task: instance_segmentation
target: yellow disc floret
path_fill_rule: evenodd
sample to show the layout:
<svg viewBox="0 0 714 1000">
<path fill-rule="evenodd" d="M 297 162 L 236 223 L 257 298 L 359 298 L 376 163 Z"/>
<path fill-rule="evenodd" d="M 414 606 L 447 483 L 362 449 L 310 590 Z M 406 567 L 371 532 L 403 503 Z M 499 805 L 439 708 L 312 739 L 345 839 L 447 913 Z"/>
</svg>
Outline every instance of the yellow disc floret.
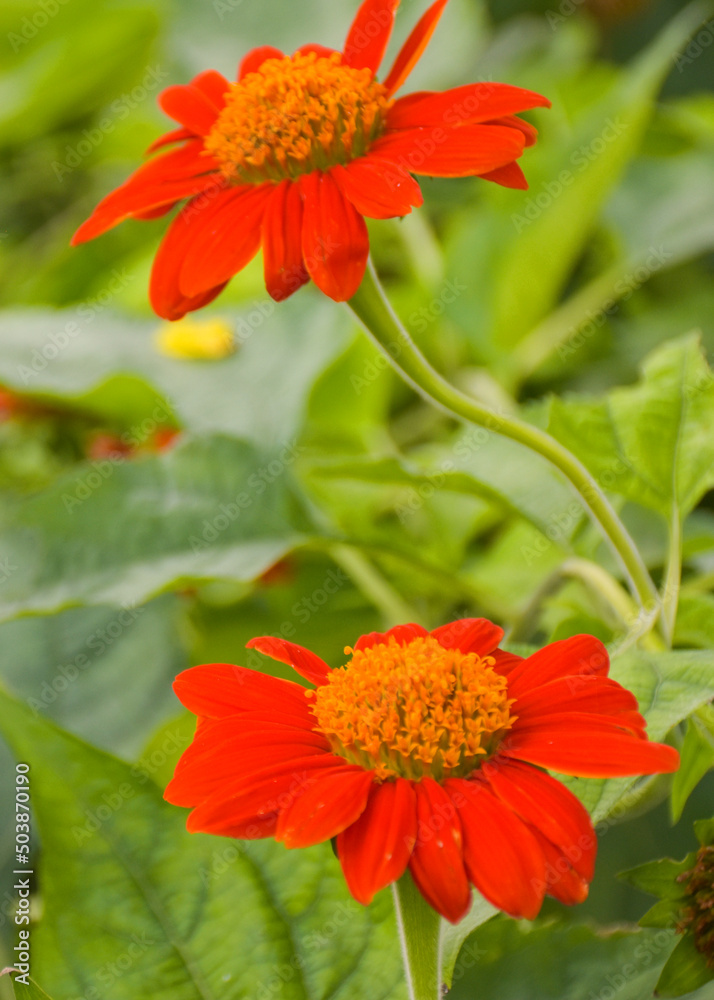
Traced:
<svg viewBox="0 0 714 1000">
<path fill-rule="evenodd" d="M 311 171 L 345 163 L 365 153 L 371 143 L 381 132 L 385 114 L 390 104 L 385 87 L 375 80 L 371 70 L 342 65 L 339 52 L 326 57 L 299 53 L 291 57 L 267 59 L 256 72 L 247 74 L 239 83 L 233 84 L 225 106 L 205 141 L 205 149 L 218 161 L 225 176 L 235 182 L 259 182 L 292 178 Z"/>
<path fill-rule="evenodd" d="M 374 771 L 383 779 L 398 775 L 414 779 L 428 775 L 440 780 L 446 777 L 467 775 L 492 753 L 516 718 L 509 713 L 513 699 L 508 700 L 506 680 L 493 669 L 494 659 L 444 648 L 429 635 L 400 646 L 394 639 L 363 650 L 345 649 L 353 655 L 348 665 L 331 671 L 327 683 L 308 693 L 319 728 L 329 740 L 335 753 Z"/>
</svg>

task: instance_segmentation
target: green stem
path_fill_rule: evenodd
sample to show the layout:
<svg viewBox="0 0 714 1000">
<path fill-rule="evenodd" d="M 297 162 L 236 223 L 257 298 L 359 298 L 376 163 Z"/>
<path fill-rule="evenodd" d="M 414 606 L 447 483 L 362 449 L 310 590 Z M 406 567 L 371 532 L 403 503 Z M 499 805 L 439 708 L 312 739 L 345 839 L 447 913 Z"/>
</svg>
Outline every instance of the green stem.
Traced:
<svg viewBox="0 0 714 1000">
<path fill-rule="evenodd" d="M 409 1000 L 441 1000 L 440 958 L 439 953 L 440 929 L 440 917 L 424 900 L 407 871 L 392 887 L 395 908 L 407 984 Z"/>
<path fill-rule="evenodd" d="M 663 583 L 662 602 L 662 626 L 667 643 L 671 648 L 678 608 L 681 581 L 682 559 L 682 526 L 680 513 L 678 507 L 674 505 L 669 526 L 669 543 L 667 564 Z"/>
<path fill-rule="evenodd" d="M 659 595 L 633 541 L 600 487 L 582 463 L 557 441 L 545 432 L 515 417 L 498 412 L 459 392 L 431 367 L 393 312 L 370 261 L 362 285 L 348 304 L 366 331 L 370 335 L 400 374 L 424 397 L 458 419 L 465 420 L 519 442 L 545 458 L 564 474 L 580 495 L 584 506 L 599 525 L 622 565 L 633 593 L 643 607 L 659 607 Z"/>
<path fill-rule="evenodd" d="M 344 569 L 362 592 L 380 612 L 387 627 L 405 623 L 420 623 L 420 617 L 412 607 L 407 603 L 402 598 L 363 554 L 355 548 L 341 544 L 336 544 L 330 547 L 330 553 L 334 561 Z"/>
</svg>

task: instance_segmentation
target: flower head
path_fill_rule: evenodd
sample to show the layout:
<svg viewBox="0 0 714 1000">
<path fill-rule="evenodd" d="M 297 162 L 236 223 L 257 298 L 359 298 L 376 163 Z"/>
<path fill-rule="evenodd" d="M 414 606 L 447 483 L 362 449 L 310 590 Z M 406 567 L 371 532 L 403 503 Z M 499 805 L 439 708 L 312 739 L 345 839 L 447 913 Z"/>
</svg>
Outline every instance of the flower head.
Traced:
<svg viewBox="0 0 714 1000">
<path fill-rule="evenodd" d="M 312 652 L 285 640 L 267 637 L 252 640 L 249 646 L 290 665 L 315 686 L 311 688 L 226 664 L 197 666 L 179 675 L 174 687 L 183 704 L 200 717 L 195 738 L 180 760 L 165 797 L 176 805 L 191 806 L 188 829 L 248 839 L 274 836 L 288 847 L 309 846 L 333 838 L 350 892 L 363 904 L 409 869 L 424 898 L 444 917 L 457 922 L 468 910 L 472 884 L 495 906 L 514 916 L 534 918 L 547 893 L 568 904 L 584 900 L 593 872 L 597 841 L 587 813 L 576 797 L 541 768 L 584 777 L 605 777 L 675 771 L 679 762 L 675 749 L 647 741 L 644 720 L 631 693 L 607 677 L 609 662 L 605 647 L 590 635 L 557 642 L 525 659 L 498 649 L 504 631 L 484 619 L 466 619 L 429 631 L 413 624 L 363 636 L 345 651 L 350 660 L 334 670 Z"/>
<path fill-rule="evenodd" d="M 714 970 L 714 844 L 704 844 L 698 850 L 693 867 L 677 877 L 677 882 L 683 884 L 685 903 L 677 929 L 678 933 L 691 932 L 697 951 L 701 953 L 709 969 Z"/>
<path fill-rule="evenodd" d="M 420 20 L 382 83 L 375 77 L 389 41 L 399 0 L 363 0 L 341 53 L 318 45 L 305 45 L 289 56 L 268 45 L 251 51 L 242 61 L 236 84 L 210 69 L 183 86 L 171 86 L 161 93 L 158 104 L 180 127 L 156 140 L 148 152 L 159 152 L 102 201 L 74 236 L 73 244 L 92 239 L 127 218 L 153 219 L 185 202 L 169 229 L 154 261 L 150 289 L 151 302 L 158 315 L 173 321 L 213 300 L 231 279 L 263 248 L 266 287 L 274 300 L 283 300 L 312 278 L 323 292 L 338 302 L 352 298 L 362 281 L 370 247 L 364 218 L 384 219 L 405 216 L 424 200 L 414 174 L 448 177 L 478 176 L 512 188 L 528 187 L 516 160 L 536 138 L 536 130 L 515 115 L 550 102 L 536 93 L 507 85 L 480 82 L 444 92 L 420 92 L 396 99 L 395 95 L 424 51 L 448 0 L 436 0 Z"/>
</svg>

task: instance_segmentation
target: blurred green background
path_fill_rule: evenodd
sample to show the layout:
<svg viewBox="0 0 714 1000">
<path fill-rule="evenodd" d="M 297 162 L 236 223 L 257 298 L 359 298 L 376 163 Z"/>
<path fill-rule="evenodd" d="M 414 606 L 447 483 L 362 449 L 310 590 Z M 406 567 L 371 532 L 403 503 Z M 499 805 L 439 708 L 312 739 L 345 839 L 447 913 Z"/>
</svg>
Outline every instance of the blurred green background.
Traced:
<svg viewBox="0 0 714 1000">
<path fill-rule="evenodd" d="M 90 0 L 4 0 L 0 10 L 0 461 L 2 528 L 0 532 L 0 679 L 37 714 L 128 761 L 144 759 L 161 724 L 182 736 L 151 776 L 162 785 L 191 729 L 169 689 L 173 674 L 192 663 L 219 660 L 276 669 L 243 646 L 252 635 L 280 632 L 339 664 L 343 648 L 361 633 L 409 615 L 432 627 L 457 615 L 486 615 L 513 629 L 513 639 L 533 644 L 587 630 L 612 641 L 619 628 L 577 573 L 557 577 L 565 560 L 587 557 L 617 571 L 581 512 L 562 521 L 569 494 L 557 475 L 506 441 L 474 438 L 422 403 L 388 372 L 342 310 L 309 288 L 277 308 L 266 299 L 258 258 L 205 313 L 237 330 L 240 348 L 224 361 L 188 361 L 161 354 L 146 295 L 150 264 L 166 222 L 127 223 L 88 246 L 70 250 L 68 239 L 102 196 L 126 177 L 167 122 L 155 105 L 160 89 L 212 66 L 232 78 L 244 52 L 271 43 L 289 51 L 309 40 L 340 47 L 357 4 L 349 0 L 194 0 L 130 3 Z M 492 78 L 548 94 L 554 109 L 528 116 L 540 129 L 540 142 L 523 160 L 531 191 L 514 193 L 477 180 L 424 180 L 425 208 L 407 220 L 370 225 L 374 260 L 406 325 L 438 368 L 494 406 L 545 424 L 549 395 L 597 394 L 635 382 L 642 359 L 663 343 L 699 329 L 707 350 L 714 348 L 714 23 L 705 4 L 683 24 L 678 0 L 453 0 L 408 89 L 437 89 Z M 563 922 L 557 934 L 584 934 L 571 970 L 546 992 L 498 996 L 586 998 L 595 985 L 588 931 L 567 924 L 635 922 L 649 902 L 614 875 L 650 857 L 684 854 L 693 847 L 691 821 L 711 811 L 714 787 L 709 774 L 673 826 L 667 804 L 607 831 L 590 900 L 574 913 L 548 903 L 542 922 Z M 710 494 L 702 499 L 685 525 L 685 582 L 676 646 L 714 647 L 714 521 Z M 666 525 L 646 507 L 620 499 L 624 518 L 659 581 L 666 558 Z M 538 942 L 515 940 L 507 921 L 496 921 L 488 964 L 495 981 L 507 966 L 534 977 Z M 217 541 L 200 533 L 252 475 L 265 484 L 259 509 Z M 0 830 L 1 931 L 8 945 L 10 825 Z M 424 9 L 422 0 L 403 0 L 391 56 Z M 453 996 L 474 996 L 466 971 Z"/>
</svg>

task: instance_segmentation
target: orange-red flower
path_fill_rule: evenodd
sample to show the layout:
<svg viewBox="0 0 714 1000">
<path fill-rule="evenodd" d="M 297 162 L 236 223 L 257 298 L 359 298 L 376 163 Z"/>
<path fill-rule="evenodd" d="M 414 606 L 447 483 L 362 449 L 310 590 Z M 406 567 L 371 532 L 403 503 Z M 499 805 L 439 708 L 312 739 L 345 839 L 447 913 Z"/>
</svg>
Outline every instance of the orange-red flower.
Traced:
<svg viewBox="0 0 714 1000">
<path fill-rule="evenodd" d="M 171 86 L 160 94 L 159 105 L 180 127 L 156 140 L 149 152 L 180 144 L 143 164 L 128 181 L 105 198 L 74 236 L 73 244 L 92 239 L 127 218 L 152 219 L 167 213 L 179 202 L 189 199 L 172 223 L 155 259 L 150 286 L 151 303 L 159 315 L 173 321 L 213 300 L 232 277 L 249 263 L 262 244 L 267 291 L 281 301 L 311 279 L 336 302 L 351 299 L 362 281 L 370 247 L 364 217 L 383 219 L 407 215 L 424 200 L 413 174 L 447 177 L 480 176 L 511 188 L 528 187 L 516 160 L 535 141 L 536 131 L 515 113 L 550 103 L 536 93 L 506 85 L 482 82 L 443 92 L 422 92 L 394 99 L 428 43 L 448 0 L 437 0 L 417 24 L 383 83 L 375 78 L 390 37 L 399 0 L 363 0 L 342 53 L 317 45 L 305 45 L 289 57 L 269 45 L 253 50 L 242 60 L 236 84 L 211 69 L 198 75 L 187 86 Z"/>
<path fill-rule="evenodd" d="M 494 905 L 515 917 L 536 917 L 546 893 L 570 905 L 585 899 L 593 873 L 597 841 L 586 809 L 564 786 L 540 768 L 583 777 L 609 777 L 675 771 L 679 754 L 669 746 L 648 742 L 634 695 L 609 678 L 608 652 L 598 640 L 586 634 L 552 644 L 525 659 L 498 649 L 504 631 L 484 619 L 465 619 L 429 632 L 414 624 L 360 637 L 346 666 L 332 670 L 314 653 L 279 638 L 262 637 L 248 645 L 287 664 L 316 686 L 312 689 L 237 666 L 219 664 L 194 667 L 179 675 L 174 687 L 183 704 L 199 716 L 196 737 L 179 762 L 165 798 L 178 805 L 193 807 L 187 829 L 246 839 L 273 837 L 294 849 L 333 839 L 351 895 L 364 904 L 408 869 L 426 901 L 447 919 L 456 922 L 468 911 L 472 884 Z"/>
</svg>

